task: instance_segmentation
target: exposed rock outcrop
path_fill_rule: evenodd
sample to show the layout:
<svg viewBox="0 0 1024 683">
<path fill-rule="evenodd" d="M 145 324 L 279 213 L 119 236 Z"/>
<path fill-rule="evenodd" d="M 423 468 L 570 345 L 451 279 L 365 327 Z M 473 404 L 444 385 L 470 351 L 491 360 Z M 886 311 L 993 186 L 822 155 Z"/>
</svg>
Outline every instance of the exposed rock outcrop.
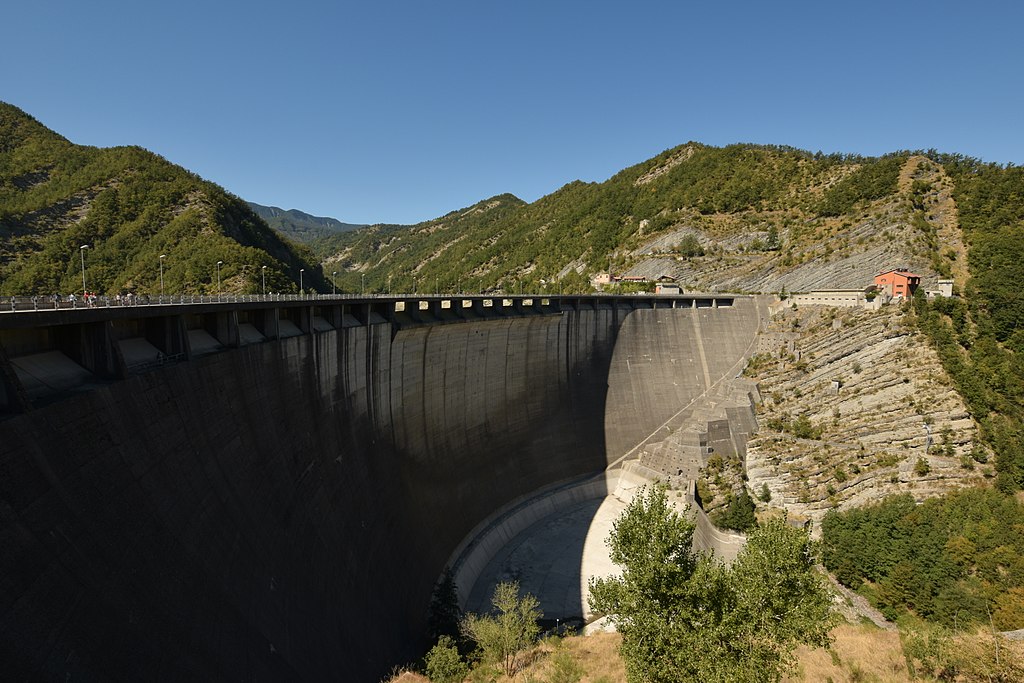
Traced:
<svg viewBox="0 0 1024 683">
<path fill-rule="evenodd" d="M 863 505 L 894 493 L 910 493 L 919 500 L 979 481 L 992 473 L 987 451 L 977 441 L 977 426 L 925 338 L 908 324 L 898 306 L 892 305 L 876 311 L 807 307 L 779 312 L 770 323 L 761 352 L 748 367 L 748 375 L 757 378 L 764 399 L 759 415 L 760 429 L 747 448 L 747 477 L 754 492 L 766 486 L 773 506 L 784 507 L 792 514 L 818 520 L 830 509 Z"/>
</svg>

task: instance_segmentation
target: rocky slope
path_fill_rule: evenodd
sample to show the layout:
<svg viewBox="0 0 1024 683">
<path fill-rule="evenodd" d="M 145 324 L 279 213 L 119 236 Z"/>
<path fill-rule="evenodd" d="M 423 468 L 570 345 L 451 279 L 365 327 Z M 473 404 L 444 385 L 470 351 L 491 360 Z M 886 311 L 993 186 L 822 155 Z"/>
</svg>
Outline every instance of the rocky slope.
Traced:
<svg viewBox="0 0 1024 683">
<path fill-rule="evenodd" d="M 914 154 L 901 163 L 897 193 L 842 216 L 816 216 L 806 211 L 753 211 L 730 214 L 705 215 L 698 212 L 677 212 L 672 230 L 648 240 L 625 256 L 631 265 L 623 275 L 653 279 L 666 275 L 679 281 L 686 288 L 701 291 L 802 292 L 820 289 L 860 288 L 869 284 L 875 273 L 894 267 L 907 267 L 924 276 L 923 285 L 930 288 L 939 277 L 956 277 L 961 284 L 966 279 L 966 257 L 952 195 L 952 183 L 941 166 L 922 156 Z M 689 238 L 697 240 L 706 254 L 702 256 L 685 256 L 678 252 L 678 245 Z M 766 249 L 774 231 L 779 249 Z"/>
<path fill-rule="evenodd" d="M 763 400 L 758 414 L 759 429 L 749 444 L 746 463 L 749 489 L 758 493 L 767 487 L 773 507 L 785 507 L 792 515 L 818 520 L 830 509 L 861 505 L 894 493 L 911 493 L 918 500 L 991 477 L 990 453 L 978 441 L 978 428 L 927 341 L 909 324 L 899 306 L 891 305 L 876 311 L 811 306 L 778 311 L 762 336 L 761 346 L 746 373 L 759 383 Z"/>
</svg>

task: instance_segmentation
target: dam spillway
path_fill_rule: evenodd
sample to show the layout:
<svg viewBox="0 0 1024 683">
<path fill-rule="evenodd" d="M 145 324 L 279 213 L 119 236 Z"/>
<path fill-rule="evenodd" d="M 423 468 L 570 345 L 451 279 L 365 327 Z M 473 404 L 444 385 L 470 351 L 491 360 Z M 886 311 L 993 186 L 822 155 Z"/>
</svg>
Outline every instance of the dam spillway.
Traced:
<svg viewBox="0 0 1024 683">
<path fill-rule="evenodd" d="M 597 473 L 620 461 L 694 399 L 741 370 L 761 320 L 760 304 L 753 298 L 554 297 L 545 301 L 472 299 L 469 305 L 417 300 L 180 306 L 154 310 L 58 312 L 27 322 L 0 317 L 0 365 L 6 409 L 0 428 L 0 658 L 6 679 L 377 680 L 392 667 L 419 655 L 432 587 L 455 549 L 495 510 L 547 487 Z M 29 360 L 46 352 L 81 367 L 91 380 L 53 396 L 30 389 Z M 149 346 L 161 353 L 159 367 L 138 360 Z"/>
</svg>

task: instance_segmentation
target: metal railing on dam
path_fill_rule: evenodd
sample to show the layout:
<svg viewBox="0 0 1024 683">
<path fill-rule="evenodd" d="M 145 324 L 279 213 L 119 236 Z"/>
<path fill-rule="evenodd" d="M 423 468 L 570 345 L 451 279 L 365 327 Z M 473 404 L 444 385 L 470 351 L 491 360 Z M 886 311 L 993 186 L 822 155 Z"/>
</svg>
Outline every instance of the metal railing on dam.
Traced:
<svg viewBox="0 0 1024 683">
<path fill-rule="evenodd" d="M 546 487 L 600 473 L 641 444 L 668 437 L 689 404 L 741 368 L 762 319 L 758 303 L 748 297 L 495 296 L 391 297 L 179 303 L 10 312 L 0 315 L 0 383 L 6 412 L 0 420 L 0 658 L 5 680 L 73 679 L 174 680 L 379 680 L 394 666 L 422 655 L 426 617 L 434 584 L 457 546 L 495 511 Z"/>
<path fill-rule="evenodd" d="M 624 311 L 655 309 L 732 307 L 735 297 L 722 295 L 633 296 L 609 295 L 379 295 L 270 295 L 168 296 L 120 298 L 98 297 L 89 302 L 63 298 L 11 297 L 6 308 L 0 308 L 0 415 L 23 412 L 39 402 L 49 402 L 87 387 L 212 353 L 268 341 L 369 324 L 389 323 L 395 328 L 528 316 L 559 315 L 565 311 L 612 309 Z"/>
<path fill-rule="evenodd" d="M 697 301 L 712 303 L 731 299 L 732 295 L 625 295 L 596 293 L 583 295 L 543 294 L 510 294 L 498 292 L 490 294 L 383 294 L 379 293 L 361 294 L 350 293 L 298 295 L 294 294 L 150 295 L 115 297 L 100 295 L 85 299 L 73 296 L 11 296 L 0 298 L 0 313 L 56 310 L 209 304 L 277 303 L 284 302 L 325 302 L 383 300 L 389 301 L 430 300 L 501 299 L 522 300 L 544 299 L 564 300 L 598 298 L 606 300 L 632 300 L 641 299 L 651 301 L 651 307 L 675 307 L 679 305 L 695 305 Z"/>
</svg>

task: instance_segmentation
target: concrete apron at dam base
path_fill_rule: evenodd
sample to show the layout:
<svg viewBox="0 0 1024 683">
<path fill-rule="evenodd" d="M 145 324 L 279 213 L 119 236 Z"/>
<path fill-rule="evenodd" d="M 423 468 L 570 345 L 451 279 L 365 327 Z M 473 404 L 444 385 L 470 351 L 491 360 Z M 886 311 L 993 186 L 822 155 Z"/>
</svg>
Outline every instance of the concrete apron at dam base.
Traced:
<svg viewBox="0 0 1024 683">
<path fill-rule="evenodd" d="M 666 478 L 635 461 L 627 461 L 601 474 L 551 488 L 507 506 L 484 521 L 456 551 L 452 565 L 463 611 L 481 614 L 490 612 L 493 589 L 499 582 L 518 581 L 521 595 L 530 594 L 538 599 L 544 623 L 550 627 L 568 627 L 580 632 L 609 628 L 608 623 L 590 611 L 588 600 L 590 579 L 620 574 L 620 568 L 611 561 L 607 542 L 615 522 L 638 492 Z M 683 489 L 669 489 L 669 499 L 676 511 L 695 520 L 694 550 L 712 552 L 728 563 L 734 559 L 745 541 L 745 536 L 716 529 L 694 500 L 691 480 Z"/>
</svg>

